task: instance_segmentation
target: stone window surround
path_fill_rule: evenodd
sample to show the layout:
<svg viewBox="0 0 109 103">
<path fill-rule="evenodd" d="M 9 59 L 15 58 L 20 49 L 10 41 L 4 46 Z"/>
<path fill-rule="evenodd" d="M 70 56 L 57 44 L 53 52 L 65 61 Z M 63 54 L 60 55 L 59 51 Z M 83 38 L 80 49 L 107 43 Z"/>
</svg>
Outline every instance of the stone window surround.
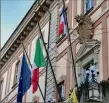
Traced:
<svg viewBox="0 0 109 103">
<path fill-rule="evenodd" d="M 77 56 L 82 48 L 81 49 L 82 45 L 80 48 L 78 53 L 77 51 L 76 58 L 76 69 L 77 67 L 76 71 L 77 73 L 76 74 L 78 75 L 78 69 L 80 73 L 80 69 L 84 67 L 89 61 L 93 59 L 95 64 L 96 62 L 98 65 L 98 70 L 99 68 L 99 49 L 100 45 L 96 44 L 98 45 L 96 45 L 89 49 L 91 50 L 87 51 L 84 55 L 84 53 L 81 55 Z M 77 83 L 80 84 L 80 82 Z M 79 79 L 78 77 L 76 78 Z M 87 47 L 86 48 L 87 50 Z M 84 52 L 84 51 L 83 50 L 83 52 Z M 99 77 L 98 76 L 98 78 L 99 78 Z M 99 79 L 98 80 L 99 82 Z M 81 80 L 80 79 L 80 81 L 81 81 Z"/>
</svg>

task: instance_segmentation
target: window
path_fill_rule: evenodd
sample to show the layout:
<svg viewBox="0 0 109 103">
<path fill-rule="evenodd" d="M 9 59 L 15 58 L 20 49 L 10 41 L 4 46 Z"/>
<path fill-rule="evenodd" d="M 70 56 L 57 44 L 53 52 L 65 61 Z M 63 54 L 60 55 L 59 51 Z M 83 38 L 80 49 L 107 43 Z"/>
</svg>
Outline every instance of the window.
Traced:
<svg viewBox="0 0 109 103">
<path fill-rule="evenodd" d="M 8 70 L 8 72 L 7 81 L 6 81 L 8 85 L 6 85 L 5 95 L 6 94 L 8 94 L 10 90 L 10 84 L 11 74 L 12 68 L 11 66 Z"/>
<path fill-rule="evenodd" d="M 82 66 L 82 68 L 78 69 L 78 80 L 79 86 L 80 84 L 85 82 L 86 76 L 85 74 L 86 72 L 90 67 L 93 62 L 94 64 L 94 60 L 93 59 L 91 60 Z"/>
<path fill-rule="evenodd" d="M 3 87 L 3 80 L 1 80 L 0 83 L 0 101 L 1 99 Z"/>
<path fill-rule="evenodd" d="M 20 65 L 20 60 L 18 60 L 15 67 L 15 72 L 14 77 L 14 81 L 13 85 L 16 85 L 18 81 L 17 79 L 18 75 L 18 71 L 20 67 L 21 63 Z"/>
<path fill-rule="evenodd" d="M 91 12 L 89 11 L 92 10 L 94 6 L 94 0 L 86 0 L 85 4 L 85 8 L 86 8 L 85 12 L 87 13 Z"/>
<path fill-rule="evenodd" d="M 48 42 L 48 35 L 47 35 L 45 30 L 42 31 L 44 32 L 42 32 L 45 44 L 46 46 Z"/>
<path fill-rule="evenodd" d="M 97 68 L 98 64 L 94 63 L 94 62 L 93 58 L 92 60 L 87 63 L 87 64 L 83 66 L 84 72 L 85 73 L 81 73 L 82 75 L 80 75 L 81 82 L 84 82 L 88 80 L 88 82 L 98 82 L 99 80 L 99 75 L 98 66 Z M 83 79 L 82 74 L 84 76 L 84 80 Z M 84 75 L 84 74 L 85 74 L 86 75 Z"/>
<path fill-rule="evenodd" d="M 61 94 L 61 98 L 64 102 L 65 96 L 65 92 L 64 81 L 63 81 L 59 83 L 58 85 L 59 93 Z"/>
</svg>

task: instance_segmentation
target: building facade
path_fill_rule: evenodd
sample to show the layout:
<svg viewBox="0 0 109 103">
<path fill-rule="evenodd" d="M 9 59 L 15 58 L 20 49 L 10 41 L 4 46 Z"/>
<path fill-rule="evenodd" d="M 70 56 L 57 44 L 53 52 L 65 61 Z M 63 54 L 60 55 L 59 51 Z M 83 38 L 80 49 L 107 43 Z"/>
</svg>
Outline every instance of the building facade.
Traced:
<svg viewBox="0 0 109 103">
<path fill-rule="evenodd" d="M 40 24 L 45 43 L 48 43 L 48 37 L 49 35 L 49 56 L 53 67 L 57 82 L 60 94 L 66 100 L 68 99 L 69 95 L 71 89 L 75 87 L 75 78 L 74 69 L 72 65 L 72 61 L 70 47 L 68 38 L 68 34 L 64 35 L 58 36 L 58 29 L 63 5 L 62 0 L 36 0 L 36 1 L 25 16 L 13 33 L 1 50 L 1 57 L 0 66 L 1 64 L 0 73 L 0 101 L 3 102 L 10 102 L 8 103 L 16 102 L 17 93 L 18 89 L 17 78 L 17 74 L 21 64 L 21 60 L 23 52 L 23 47 L 20 40 L 22 40 L 26 49 L 29 58 L 32 64 L 34 56 L 35 48 L 35 43 L 37 39 L 40 34 L 39 29 L 37 23 L 37 18 Z M 96 78 L 98 84 L 101 80 L 107 80 L 109 77 L 109 0 L 65 0 L 66 11 L 68 20 L 69 31 L 71 38 L 71 44 L 75 63 L 78 86 L 81 86 L 81 83 L 84 83 L 85 79 L 85 73 L 92 63 L 96 64 L 96 67 L 98 71 L 98 74 Z M 47 79 L 46 92 L 46 102 L 51 98 L 56 99 L 54 100 L 59 101 L 59 98 L 54 79 L 50 66 L 48 65 Z M 39 88 L 33 95 L 30 88 L 23 98 L 23 102 L 43 102 L 43 98 L 41 96 Z M 45 81 L 46 69 L 41 68 L 40 73 L 39 83 L 44 96 L 45 88 Z M 102 98 L 98 99 L 93 98 L 86 100 L 85 96 L 82 95 L 80 99 L 81 103 L 96 103 L 97 100 L 101 103 L 108 103 L 109 101 L 107 97 L 105 102 Z M 42 45 L 44 55 L 46 59 L 46 53 Z M 51 21 L 49 18 L 51 13 Z M 49 33 L 49 26 L 50 28 L 50 36 Z M 102 96 L 103 98 L 102 93 L 98 93 Z M 82 17 L 81 14 L 85 14 Z M 95 94 L 98 95 L 97 91 Z M 90 98 L 91 93 L 89 93 Z M 108 97 L 108 92 L 106 96 Z M 77 17 L 75 16 L 80 15 Z M 85 26 L 80 26 L 83 25 Z"/>
</svg>

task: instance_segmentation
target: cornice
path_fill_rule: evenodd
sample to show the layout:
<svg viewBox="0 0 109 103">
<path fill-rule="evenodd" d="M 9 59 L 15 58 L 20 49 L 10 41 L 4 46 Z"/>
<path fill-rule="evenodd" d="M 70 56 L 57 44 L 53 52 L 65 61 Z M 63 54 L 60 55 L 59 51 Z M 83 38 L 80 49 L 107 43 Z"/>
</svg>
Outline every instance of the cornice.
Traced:
<svg viewBox="0 0 109 103">
<path fill-rule="evenodd" d="M 8 66 L 9 68 L 17 59 L 21 54 L 23 51 L 22 45 L 20 45 L 18 49 L 17 48 L 17 52 L 16 50 L 10 58 L 5 64 L 2 68 L 1 73 L 2 75 L 1 74 L 1 78 L 3 74 L 8 70 Z M 38 34 L 38 26 L 36 25 L 29 35 L 28 34 L 28 38 L 27 36 L 25 40 L 23 43 L 25 46 L 25 47 L 30 44 L 30 43 Z M 48 17 L 47 12 L 41 20 L 40 19 L 40 24 L 41 28 L 45 27 L 43 26 L 46 25 L 48 21 Z"/>
<path fill-rule="evenodd" d="M 50 6 L 53 2 L 55 0 L 36 0 L 36 1 L 27 13 L 18 26 L 10 37 L 6 43 L 0 51 L 1 56 L 0 65 L 1 68 L 0 69 L 3 67 L 3 66 L 9 59 L 17 49 L 20 45 L 21 43 L 21 39 L 23 42 L 26 38 L 37 24 L 36 18 L 36 14 L 37 12 L 37 17 L 39 21 L 40 21 L 40 20 L 44 15 L 46 13 Z M 40 6 L 39 4 L 40 2 Z M 45 8 L 47 9 L 44 9 Z"/>
</svg>

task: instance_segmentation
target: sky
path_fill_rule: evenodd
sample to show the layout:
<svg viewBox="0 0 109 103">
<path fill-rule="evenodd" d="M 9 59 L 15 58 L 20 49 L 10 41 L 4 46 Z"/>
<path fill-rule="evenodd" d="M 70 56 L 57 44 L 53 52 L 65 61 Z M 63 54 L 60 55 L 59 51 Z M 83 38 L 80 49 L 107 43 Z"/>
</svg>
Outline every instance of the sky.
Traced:
<svg viewBox="0 0 109 103">
<path fill-rule="evenodd" d="M 34 2 L 36 0 L 1 0 L 1 47 L 3 47 L 3 46 L 6 42 L 8 39 L 12 34 L 20 22 L 26 14 Z"/>
</svg>

